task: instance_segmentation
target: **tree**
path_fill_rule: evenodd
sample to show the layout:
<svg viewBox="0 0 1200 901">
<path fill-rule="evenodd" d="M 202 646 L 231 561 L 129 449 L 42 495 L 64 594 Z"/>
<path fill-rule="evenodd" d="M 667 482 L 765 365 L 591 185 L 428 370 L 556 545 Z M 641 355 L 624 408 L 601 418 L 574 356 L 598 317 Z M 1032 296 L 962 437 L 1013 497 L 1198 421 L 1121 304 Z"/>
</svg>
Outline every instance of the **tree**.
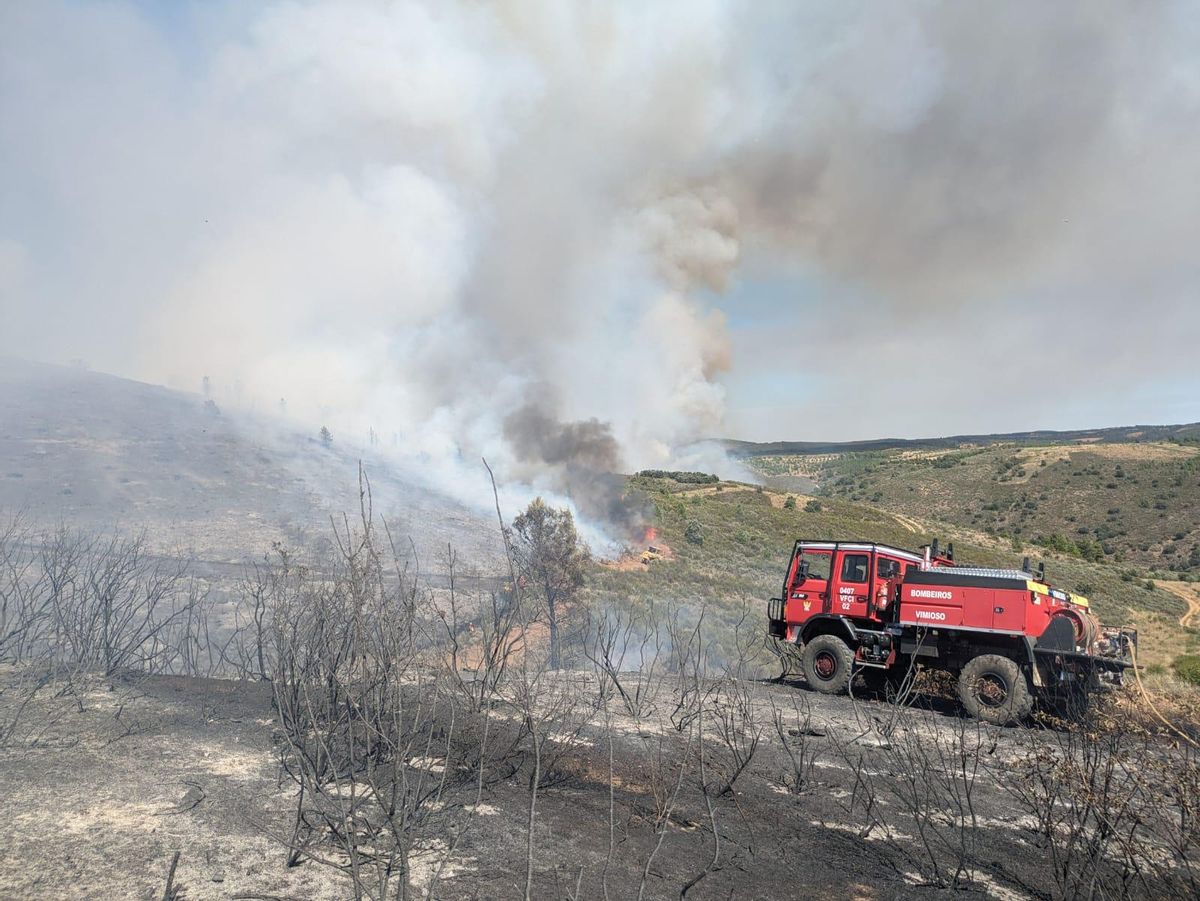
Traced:
<svg viewBox="0 0 1200 901">
<path fill-rule="evenodd" d="M 517 516 L 512 525 L 512 548 L 521 578 L 540 595 L 546 606 L 550 643 L 550 669 L 559 670 L 561 661 L 558 622 L 559 607 L 571 600 L 584 583 L 584 570 L 591 556 L 579 537 L 570 510 L 550 507 L 539 497 L 533 500 L 524 512 Z"/>
<path fill-rule="evenodd" d="M 333 438 L 332 434 L 328 428 L 322 425 L 319 435 L 321 441 L 325 446 L 329 446 L 332 442 Z"/>
</svg>

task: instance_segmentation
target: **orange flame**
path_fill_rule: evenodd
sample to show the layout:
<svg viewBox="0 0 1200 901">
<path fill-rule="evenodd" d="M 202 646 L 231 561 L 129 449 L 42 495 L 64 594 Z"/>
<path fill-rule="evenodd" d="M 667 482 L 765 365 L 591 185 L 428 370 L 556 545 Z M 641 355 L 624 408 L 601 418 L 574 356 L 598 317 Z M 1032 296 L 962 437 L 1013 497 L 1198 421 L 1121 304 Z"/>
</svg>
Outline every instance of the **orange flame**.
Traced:
<svg viewBox="0 0 1200 901">
<path fill-rule="evenodd" d="M 646 528 L 644 540 L 647 544 L 654 544 L 657 539 L 657 528 L 650 526 Z"/>
</svg>

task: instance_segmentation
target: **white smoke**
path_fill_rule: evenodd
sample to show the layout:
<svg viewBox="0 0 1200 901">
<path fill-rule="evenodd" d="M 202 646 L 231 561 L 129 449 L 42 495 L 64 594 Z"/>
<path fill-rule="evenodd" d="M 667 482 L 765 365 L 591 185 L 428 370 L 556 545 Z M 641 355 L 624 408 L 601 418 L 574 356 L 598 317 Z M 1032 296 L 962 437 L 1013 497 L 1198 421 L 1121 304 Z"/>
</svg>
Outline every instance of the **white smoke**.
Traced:
<svg viewBox="0 0 1200 901">
<path fill-rule="evenodd" d="M 504 425 L 533 402 L 563 436 L 596 419 L 613 437 L 624 470 L 713 459 L 696 442 L 721 434 L 731 345 L 719 299 L 742 263 L 744 246 L 861 284 L 892 307 L 941 306 L 1027 284 L 1034 274 L 1070 268 L 1092 241 L 1114 244 L 1098 213 L 1156 202 L 1177 226 L 1165 242 L 1150 228 L 1111 255 L 1130 269 L 1149 254 L 1168 266 L 1190 252 L 1178 239 L 1197 218 L 1167 186 L 1195 173 L 1195 130 L 1174 129 L 1157 149 L 1139 150 L 1128 137 L 1195 107 L 1199 79 L 1180 11 L 1168 5 L 1155 14 L 1113 3 L 976 10 L 957 4 L 743 4 L 718 0 L 585 4 L 353 0 L 181 5 L 163 22 L 134 5 L 47 2 L 6 4 L 0 14 L 0 167 L 12 183 L 0 208 L 0 288 L 6 325 L 1 349 L 63 359 L 82 356 L 98 368 L 193 389 L 209 374 L 220 396 L 274 411 L 282 397 L 297 421 L 363 439 L 374 428 L 384 447 L 457 494 L 480 500 L 479 456 L 534 489 L 563 489 L 562 472 L 518 452 Z M 1140 168 L 1128 187 L 1111 173 L 1148 152 L 1162 185 Z M 854 325 L 809 348 L 831 366 Z"/>
<path fill-rule="evenodd" d="M 278 2 L 240 18 L 229 9 L 210 21 L 188 71 L 164 36 L 129 7 L 28 7 L 6 11 L 8 69 L 57 86 L 68 108 L 47 117 L 28 83 L 12 89 L 4 104 L 44 123 L 46 143 L 84 138 L 83 147 L 53 149 L 97 195 L 63 217 L 118 238 L 119 254 L 75 261 L 96 279 L 82 304 L 105 308 L 103 342 L 93 333 L 86 355 L 94 365 L 194 389 L 207 374 L 220 399 L 274 410 L 282 398 L 291 417 L 362 441 L 373 428 L 385 449 L 452 493 L 485 503 L 479 457 L 488 456 L 502 479 L 519 479 L 533 489 L 567 490 L 560 471 L 543 460 L 523 458 L 503 424 L 536 398 L 549 423 L 597 420 L 615 441 L 614 467 L 667 465 L 675 449 L 719 432 L 725 407 L 718 376 L 730 356 L 722 316 L 695 295 L 696 286 L 722 286 L 737 258 L 736 213 L 727 200 L 677 182 L 697 148 L 711 143 L 725 15 L 721 6 L 553 8 L 410 2 Z M 17 38 L 54 34 L 58 59 L 40 59 Z M 78 56 L 87 78 L 72 78 L 67 56 Z M 83 109 L 99 95 L 101 121 Z M 19 262 L 24 248 L 13 243 L 4 258 Z"/>
</svg>

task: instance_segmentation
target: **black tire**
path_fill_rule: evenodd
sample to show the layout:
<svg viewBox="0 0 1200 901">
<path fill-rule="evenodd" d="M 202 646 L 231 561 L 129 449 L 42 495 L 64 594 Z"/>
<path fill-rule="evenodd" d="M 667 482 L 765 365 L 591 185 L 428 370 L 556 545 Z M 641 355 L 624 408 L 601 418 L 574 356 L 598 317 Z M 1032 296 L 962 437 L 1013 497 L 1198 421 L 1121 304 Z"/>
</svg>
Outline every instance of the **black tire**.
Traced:
<svg viewBox="0 0 1200 901">
<path fill-rule="evenodd" d="M 969 661 L 961 670 L 958 681 L 958 694 L 965 709 L 973 716 L 991 724 L 1000 726 L 1018 722 L 1032 711 L 1033 698 L 1024 674 L 1018 664 L 1010 658 L 995 654 L 982 654 Z"/>
<path fill-rule="evenodd" d="M 819 635 L 804 645 L 802 662 L 805 678 L 812 689 L 825 694 L 839 694 L 845 691 L 851 678 L 854 656 L 852 651 L 842 639 L 833 635 Z"/>
</svg>

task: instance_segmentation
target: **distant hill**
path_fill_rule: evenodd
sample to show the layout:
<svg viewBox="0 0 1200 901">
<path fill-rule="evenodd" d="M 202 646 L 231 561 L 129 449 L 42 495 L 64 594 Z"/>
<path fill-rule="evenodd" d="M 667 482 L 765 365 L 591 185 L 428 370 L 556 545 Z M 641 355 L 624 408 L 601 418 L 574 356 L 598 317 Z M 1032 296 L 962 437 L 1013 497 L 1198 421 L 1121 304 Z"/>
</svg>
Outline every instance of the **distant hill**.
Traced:
<svg viewBox="0 0 1200 901">
<path fill-rule="evenodd" d="M 797 441 L 751 442 L 729 439 L 721 443 L 733 455 L 743 457 L 778 455 L 802 455 L 909 449 L 933 449 L 954 448 L 966 445 L 983 446 L 1004 443 L 1035 444 L 1084 443 L 1136 443 L 1175 440 L 1200 440 L 1200 423 L 1172 425 L 1140 425 L 1067 431 L 1039 430 L 1020 432 L 967 435 L 914 439 L 888 438 L 846 442 Z"/>
<path fill-rule="evenodd" d="M 331 534 L 329 515 L 358 509 L 357 470 L 361 457 L 371 479 L 376 512 L 386 515 L 402 548 L 415 541 L 423 566 L 440 560 L 451 541 L 467 566 L 497 553 L 494 522 L 402 476 L 385 461 L 336 437 L 329 447 L 284 419 L 221 410 L 201 396 L 89 371 L 0 358 L 0 516 L 19 510 L 34 523 L 48 528 L 60 522 L 90 530 L 147 530 L 152 545 L 161 552 L 187 552 L 214 562 L 236 562 L 267 553 L 275 541 L 294 547 L 325 543 Z"/>
<path fill-rule="evenodd" d="M 1009 541 L 1015 547 L 1043 547 L 1097 562 L 1134 563 L 1158 572 L 1200 577 L 1200 444 L 1193 437 L 1195 426 L 1158 426 L 1085 432 L 1036 433 L 1037 439 L 1011 435 L 887 447 L 882 444 L 819 445 L 820 451 L 756 454 L 742 458 L 769 486 L 805 478 L 818 494 L 866 504 L 908 517 L 931 518 Z"/>
</svg>

